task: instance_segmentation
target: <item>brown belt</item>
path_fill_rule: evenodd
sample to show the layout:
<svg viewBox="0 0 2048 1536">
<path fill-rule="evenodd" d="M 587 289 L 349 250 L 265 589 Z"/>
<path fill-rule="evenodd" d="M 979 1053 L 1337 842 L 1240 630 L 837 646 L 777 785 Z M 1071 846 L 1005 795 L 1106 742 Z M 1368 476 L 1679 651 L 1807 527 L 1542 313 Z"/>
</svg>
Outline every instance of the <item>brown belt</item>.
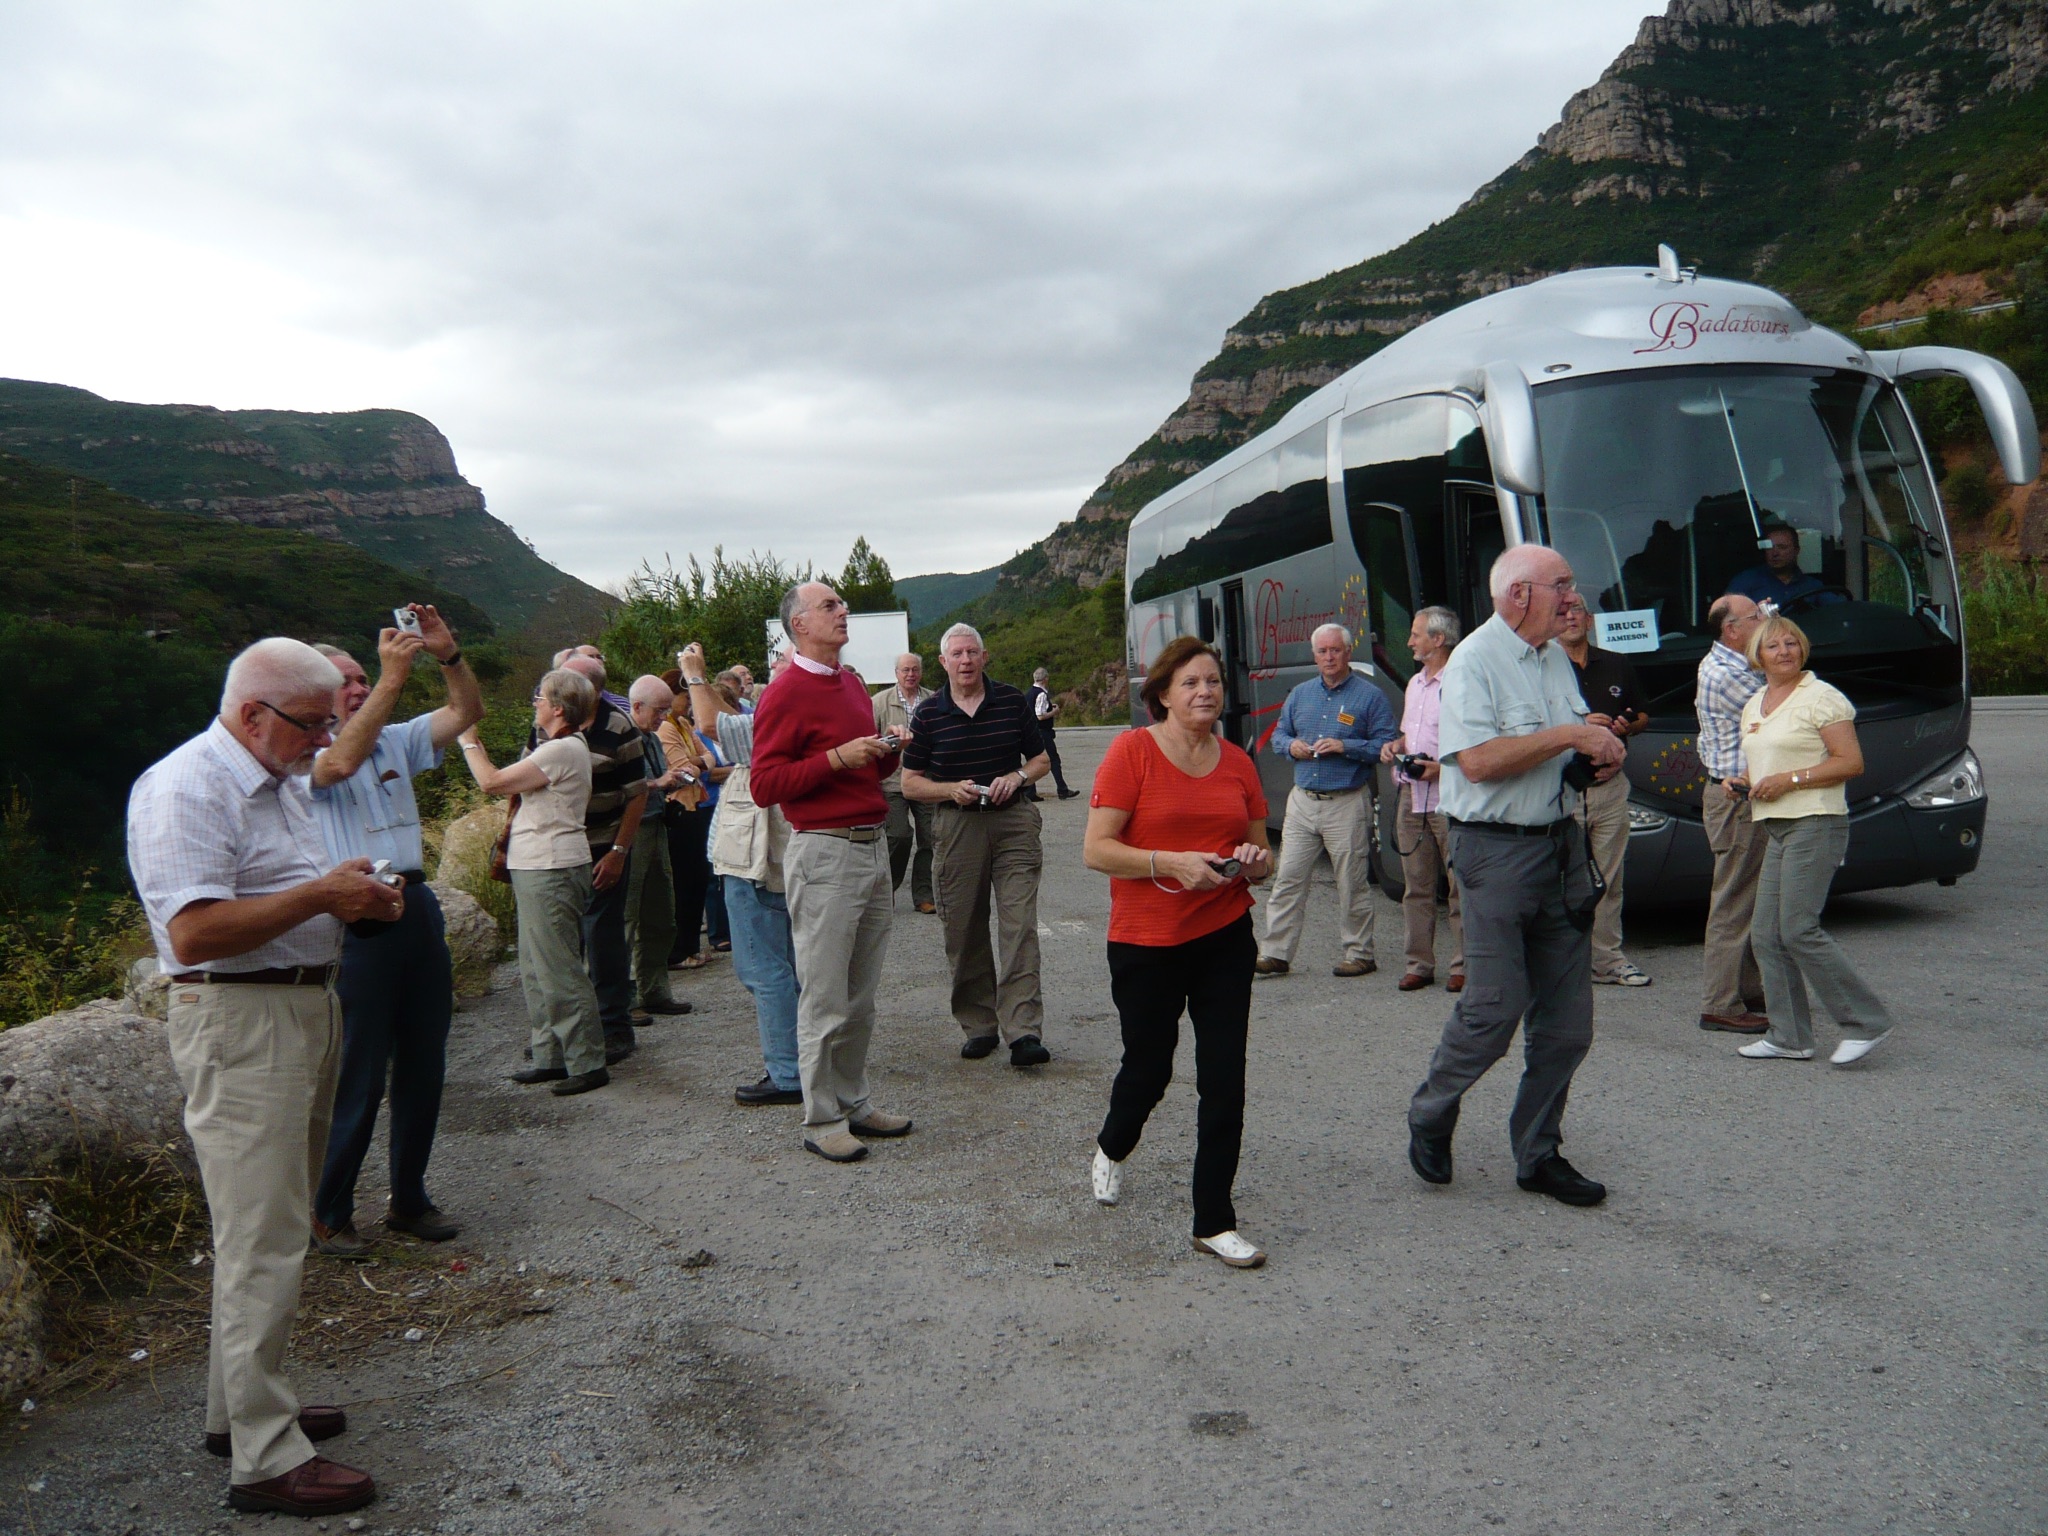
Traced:
<svg viewBox="0 0 2048 1536">
<path fill-rule="evenodd" d="M 223 972 L 195 971 L 172 974 L 169 979 L 178 984 L 219 984 L 224 983 L 283 986 L 329 987 L 338 972 L 338 965 L 266 969 L 247 972 Z"/>
<path fill-rule="evenodd" d="M 859 827 L 837 827 L 798 829 L 802 833 L 812 835 L 823 835 L 843 839 L 857 844 L 872 843 L 881 839 L 885 830 L 879 826 Z"/>
</svg>

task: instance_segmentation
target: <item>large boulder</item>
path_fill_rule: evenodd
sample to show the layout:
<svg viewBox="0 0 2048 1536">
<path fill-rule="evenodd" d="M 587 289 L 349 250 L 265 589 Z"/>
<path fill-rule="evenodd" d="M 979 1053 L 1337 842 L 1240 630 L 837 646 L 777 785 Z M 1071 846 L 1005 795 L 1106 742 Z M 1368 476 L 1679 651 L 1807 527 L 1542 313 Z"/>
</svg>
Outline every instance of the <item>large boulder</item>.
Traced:
<svg viewBox="0 0 2048 1536">
<path fill-rule="evenodd" d="M 136 1013 L 120 1001 L 105 999 L 0 1032 L 0 1178 L 45 1173 L 74 1165 L 83 1158 L 127 1157 L 142 1148 L 185 1145 L 182 1124 L 184 1095 L 172 1068 L 165 1023 Z"/>
<path fill-rule="evenodd" d="M 23 1392 L 43 1370 L 44 1358 L 41 1342 L 41 1289 L 34 1272 L 5 1231 L 0 1229 L 0 1411 L 11 1411 Z"/>
<path fill-rule="evenodd" d="M 497 924 L 500 935 L 509 938 L 516 930 L 516 908 L 509 885 L 489 879 L 492 851 L 505 825 L 505 804 L 493 801 L 451 822 L 440 833 L 437 859 L 431 869 L 435 891 L 443 893 L 452 888 L 468 893 Z"/>
<path fill-rule="evenodd" d="M 161 971 L 157 957 L 153 954 L 138 959 L 132 963 L 128 971 L 122 1003 L 129 1012 L 160 1021 L 167 1020 L 169 978 Z"/>
<path fill-rule="evenodd" d="M 493 972 L 503 954 L 504 942 L 497 922 L 470 893 L 452 884 L 437 881 L 430 884 L 442 906 L 446 927 L 446 938 L 453 962 L 456 994 L 460 997 L 479 996 L 489 991 Z"/>
</svg>

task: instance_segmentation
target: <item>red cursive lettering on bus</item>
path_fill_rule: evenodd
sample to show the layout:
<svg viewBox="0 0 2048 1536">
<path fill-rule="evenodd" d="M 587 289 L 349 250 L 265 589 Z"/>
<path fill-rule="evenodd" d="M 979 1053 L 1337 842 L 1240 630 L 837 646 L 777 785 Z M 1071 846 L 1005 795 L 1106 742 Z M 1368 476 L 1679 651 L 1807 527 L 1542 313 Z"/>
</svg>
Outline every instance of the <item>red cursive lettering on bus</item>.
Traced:
<svg viewBox="0 0 2048 1536">
<path fill-rule="evenodd" d="M 1649 328 L 1653 344 L 1634 350 L 1635 356 L 1690 349 L 1704 335 L 1742 335 L 1779 336 L 1791 334 L 1792 323 L 1780 313 L 1751 306 L 1733 306 L 1725 316 L 1714 317 L 1709 306 L 1695 301 L 1673 301 L 1658 305 L 1649 316 Z"/>
<path fill-rule="evenodd" d="M 1256 597 L 1254 613 L 1254 667 L 1277 668 L 1280 664 L 1280 652 L 1283 645 L 1307 643 L 1315 628 L 1334 619 L 1332 610 L 1309 610 L 1304 607 L 1299 592 L 1271 578 L 1262 581 Z"/>
</svg>

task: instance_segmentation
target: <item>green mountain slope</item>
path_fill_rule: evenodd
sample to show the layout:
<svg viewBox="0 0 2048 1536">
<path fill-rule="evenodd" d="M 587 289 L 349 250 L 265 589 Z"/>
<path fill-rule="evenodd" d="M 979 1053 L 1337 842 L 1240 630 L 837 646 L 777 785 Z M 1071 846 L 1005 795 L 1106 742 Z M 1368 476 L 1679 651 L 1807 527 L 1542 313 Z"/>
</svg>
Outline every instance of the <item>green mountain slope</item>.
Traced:
<svg viewBox="0 0 2048 1536">
<path fill-rule="evenodd" d="M 1980 346 L 2007 358 L 2041 399 L 2048 388 L 2048 90 L 2048 9 L 2038 0 L 1849 0 L 1796 6 L 1780 0 L 1672 0 L 1593 86 L 1575 95 L 1536 146 L 1450 216 L 1394 250 L 1262 300 L 1225 334 L 1223 349 L 1197 372 L 1188 399 L 1108 475 L 1075 518 L 1001 567 L 997 584 L 966 611 L 987 628 L 1069 608 L 1122 569 L 1124 530 L 1139 507 L 1279 418 L 1294 402 L 1436 314 L 1491 292 L 1583 265 L 1648 265 L 1662 240 L 1704 271 L 1753 279 L 1785 291 L 1817 320 L 1843 327 L 1984 301 L 2026 299 L 2021 309 L 1963 329 L 1947 318 L 1909 337 Z M 2018 547 L 2048 546 L 2048 497 L 2016 510 Z M 1103 648 L 1098 675 L 1102 707 L 1117 708 L 1121 658 Z M 1951 409 L 1944 444 L 1966 454 L 1974 428 L 1967 413 Z M 1055 679 L 1088 694 L 1084 678 Z"/>
<path fill-rule="evenodd" d="M 909 615 L 910 626 L 914 632 L 951 617 L 955 610 L 989 592 L 995 586 L 1001 567 L 992 567 L 969 573 L 939 573 L 894 579 L 896 597 Z"/>
<path fill-rule="evenodd" d="M 508 633 L 534 627 L 544 641 L 596 632 L 610 603 L 605 594 L 551 566 L 485 508 L 483 494 L 460 475 L 447 439 L 422 417 L 390 409 L 328 414 L 125 403 L 56 384 L 0 379 L 0 449 L 94 479 L 158 508 L 208 514 L 223 521 L 301 531 L 350 545 L 471 599 Z"/>
</svg>

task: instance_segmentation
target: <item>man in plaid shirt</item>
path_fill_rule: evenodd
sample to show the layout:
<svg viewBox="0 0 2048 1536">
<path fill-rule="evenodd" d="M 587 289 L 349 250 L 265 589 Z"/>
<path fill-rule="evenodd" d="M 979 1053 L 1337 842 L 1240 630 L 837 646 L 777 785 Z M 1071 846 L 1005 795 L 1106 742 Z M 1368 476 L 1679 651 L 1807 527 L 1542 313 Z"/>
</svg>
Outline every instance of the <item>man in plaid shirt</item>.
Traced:
<svg viewBox="0 0 2048 1536">
<path fill-rule="evenodd" d="M 1756 601 L 1732 592 L 1718 599 L 1708 610 L 1708 627 L 1718 637 L 1699 667 L 1696 697 L 1698 754 L 1709 778 L 1702 795 L 1703 824 L 1715 861 L 1704 946 L 1701 1029 L 1760 1035 L 1769 1025 L 1762 1011 L 1762 983 L 1748 939 L 1766 840 L 1752 821 L 1747 800 L 1726 788 L 1726 780 L 1744 773 L 1739 730 L 1743 706 L 1765 683 L 1762 673 L 1751 670 L 1743 649 L 1763 616 Z"/>
</svg>

